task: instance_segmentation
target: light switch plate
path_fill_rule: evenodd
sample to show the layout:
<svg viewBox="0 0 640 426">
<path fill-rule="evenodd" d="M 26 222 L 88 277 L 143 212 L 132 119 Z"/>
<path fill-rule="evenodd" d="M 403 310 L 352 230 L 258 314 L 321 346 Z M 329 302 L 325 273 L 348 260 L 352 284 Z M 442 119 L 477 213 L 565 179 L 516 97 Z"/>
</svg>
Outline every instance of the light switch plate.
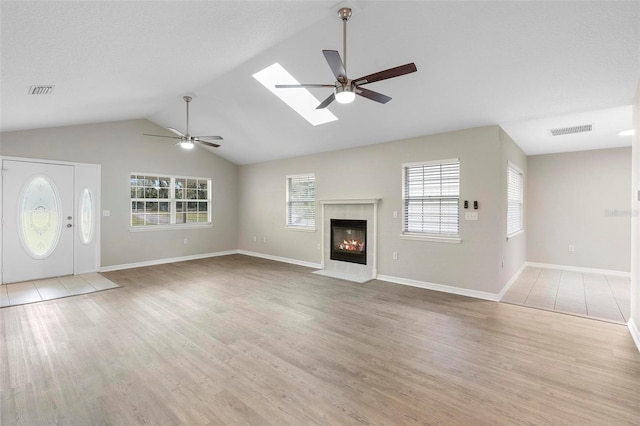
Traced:
<svg viewBox="0 0 640 426">
<path fill-rule="evenodd" d="M 478 220 L 478 212 L 465 212 L 465 220 L 471 220 L 475 221 Z"/>
</svg>

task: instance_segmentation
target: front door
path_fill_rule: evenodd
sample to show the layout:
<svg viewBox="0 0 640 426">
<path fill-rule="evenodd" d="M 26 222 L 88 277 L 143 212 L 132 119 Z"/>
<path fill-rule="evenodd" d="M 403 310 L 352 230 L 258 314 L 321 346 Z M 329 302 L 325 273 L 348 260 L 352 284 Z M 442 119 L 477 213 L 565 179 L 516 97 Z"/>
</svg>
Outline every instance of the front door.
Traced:
<svg viewBox="0 0 640 426">
<path fill-rule="evenodd" d="M 2 200 L 3 206 L 2 235 L 2 283 L 8 283 L 74 274 L 73 190 L 74 186 L 74 171 L 73 166 L 10 160 L 3 160 Z"/>
</svg>

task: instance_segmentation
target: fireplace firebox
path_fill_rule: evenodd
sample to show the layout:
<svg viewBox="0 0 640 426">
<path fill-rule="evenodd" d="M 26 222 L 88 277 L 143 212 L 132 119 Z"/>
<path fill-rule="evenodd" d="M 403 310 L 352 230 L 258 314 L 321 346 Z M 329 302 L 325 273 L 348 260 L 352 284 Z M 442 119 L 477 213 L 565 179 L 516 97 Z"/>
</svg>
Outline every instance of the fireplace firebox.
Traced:
<svg viewBox="0 0 640 426">
<path fill-rule="evenodd" d="M 353 220 L 331 219 L 330 248 L 330 259 L 335 260 L 367 265 L 367 220 Z"/>
</svg>

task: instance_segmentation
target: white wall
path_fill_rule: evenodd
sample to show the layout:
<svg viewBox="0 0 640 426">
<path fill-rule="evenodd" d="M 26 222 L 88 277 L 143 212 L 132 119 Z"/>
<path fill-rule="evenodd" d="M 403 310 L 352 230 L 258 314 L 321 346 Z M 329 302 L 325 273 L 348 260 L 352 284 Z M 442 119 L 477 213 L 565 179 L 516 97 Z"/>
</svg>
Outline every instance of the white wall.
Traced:
<svg viewBox="0 0 640 426">
<path fill-rule="evenodd" d="M 527 260 L 534 262 L 629 272 L 630 268 L 631 224 L 631 212 L 629 206 L 629 199 L 631 176 L 631 148 L 608 149 L 532 156 L 528 157 L 527 204 Z M 573 253 L 568 250 L 569 245 L 576 247 Z"/>
<path fill-rule="evenodd" d="M 164 130 L 145 119 L 2 133 L 1 155 L 102 164 L 102 210 L 110 210 L 111 217 L 101 217 L 101 263 L 102 267 L 232 250 L 237 249 L 237 166 L 201 148 L 186 151 L 174 146 L 171 140 L 147 137 L 143 133 L 158 134 Z M 132 171 L 191 176 L 212 177 L 212 203 L 213 227 L 209 228 L 135 232 L 129 232 L 130 205 L 129 176 Z M 189 239 L 189 244 L 183 245 L 184 238 Z"/>
<path fill-rule="evenodd" d="M 240 228 L 238 245 L 240 249 L 307 262 L 320 263 L 321 254 L 318 248 L 321 242 L 320 230 L 314 233 L 285 230 L 285 175 L 315 172 L 317 185 L 317 200 L 363 198 L 379 198 L 378 274 L 498 294 L 506 281 L 499 274 L 506 228 L 503 217 L 506 213 L 506 194 L 501 193 L 506 166 L 499 126 L 492 126 L 459 131 L 301 157 L 243 166 L 239 167 L 240 198 L 239 202 Z M 461 212 L 460 233 L 463 243 L 453 244 L 401 239 L 402 183 L 402 163 L 459 158 L 461 163 L 461 200 L 479 201 L 479 221 L 465 221 L 463 208 Z M 392 252 L 399 252 L 398 260 L 392 260 Z M 393 218 L 393 211 L 398 211 L 398 218 Z"/>
</svg>

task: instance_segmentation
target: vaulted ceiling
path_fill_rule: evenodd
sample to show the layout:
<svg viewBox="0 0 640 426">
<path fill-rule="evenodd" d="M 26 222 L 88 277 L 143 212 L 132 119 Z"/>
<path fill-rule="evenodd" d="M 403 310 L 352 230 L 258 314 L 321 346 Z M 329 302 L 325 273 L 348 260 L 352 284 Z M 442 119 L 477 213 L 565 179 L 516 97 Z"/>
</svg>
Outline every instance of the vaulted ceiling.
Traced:
<svg viewBox="0 0 640 426">
<path fill-rule="evenodd" d="M 616 131 L 631 127 L 631 103 L 640 75 L 640 1 L 546 2 L 356 1 L 336 3 L 329 1 L 1 1 L 1 132 L 141 118 L 145 118 L 159 125 L 185 129 L 183 94 L 192 95 L 190 133 L 222 135 L 225 140 L 215 153 L 239 165 L 480 126 L 500 124 L 528 154 L 534 154 L 630 145 L 631 138 L 617 136 Z M 348 28 L 348 74 L 355 77 L 414 61 L 419 72 L 366 86 L 394 98 L 384 105 L 361 98 L 348 105 L 333 103 L 329 108 L 340 120 L 313 127 L 251 77 L 254 73 L 278 61 L 302 83 L 330 83 L 334 80 L 322 54 L 322 49 L 342 50 L 342 25 L 336 13 L 344 5 L 354 9 Z M 548 129 L 592 123 L 593 132 L 551 138 Z M 55 84 L 51 95 L 28 95 L 30 85 Z M 311 89 L 320 101 L 329 95 L 331 89 Z M 179 149 L 166 140 L 158 139 L 158 148 Z"/>
</svg>

